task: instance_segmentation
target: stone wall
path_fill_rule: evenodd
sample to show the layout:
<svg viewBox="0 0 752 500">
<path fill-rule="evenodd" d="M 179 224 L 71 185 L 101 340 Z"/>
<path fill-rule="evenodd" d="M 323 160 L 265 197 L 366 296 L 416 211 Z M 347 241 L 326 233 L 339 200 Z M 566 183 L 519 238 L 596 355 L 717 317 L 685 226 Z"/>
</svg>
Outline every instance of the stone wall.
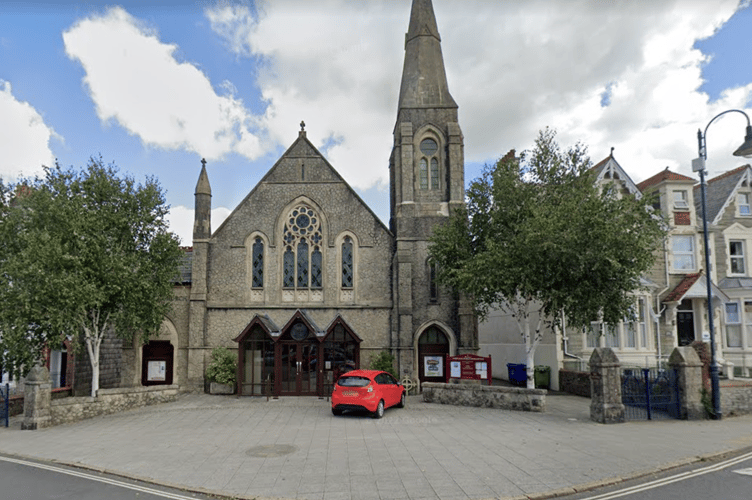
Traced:
<svg viewBox="0 0 752 500">
<path fill-rule="evenodd" d="M 589 398 L 591 397 L 591 393 L 590 372 L 577 372 L 566 370 L 559 370 L 559 390 L 568 393 Z"/>
<path fill-rule="evenodd" d="M 426 383 L 421 385 L 424 402 L 456 405 L 462 406 L 496 408 L 511 410 L 541 412 L 545 411 L 545 396 L 548 391 L 541 389 L 532 389 L 466 384 Z"/>
<path fill-rule="evenodd" d="M 748 381 L 727 381 L 723 380 L 720 385 L 721 409 L 723 417 L 740 415 L 752 413 L 752 382 Z"/>
<path fill-rule="evenodd" d="M 87 397 L 72 397 L 53 400 L 50 406 L 51 425 L 57 425 L 74 422 L 97 416 L 120 412 L 149 405 L 173 401 L 177 399 L 178 389 L 177 384 L 167 386 L 158 386 L 111 389 L 100 389 L 97 398 Z"/>
</svg>

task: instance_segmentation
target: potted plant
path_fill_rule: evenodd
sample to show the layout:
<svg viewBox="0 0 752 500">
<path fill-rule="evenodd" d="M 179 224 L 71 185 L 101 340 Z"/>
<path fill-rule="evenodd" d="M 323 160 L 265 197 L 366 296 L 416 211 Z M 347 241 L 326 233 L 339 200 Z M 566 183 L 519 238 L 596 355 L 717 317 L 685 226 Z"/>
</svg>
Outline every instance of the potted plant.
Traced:
<svg viewBox="0 0 752 500">
<path fill-rule="evenodd" d="M 206 371 L 206 378 L 210 383 L 209 394 L 235 394 L 235 389 L 237 362 L 236 355 L 228 349 L 223 347 L 219 347 L 212 350 L 210 363 Z"/>
</svg>

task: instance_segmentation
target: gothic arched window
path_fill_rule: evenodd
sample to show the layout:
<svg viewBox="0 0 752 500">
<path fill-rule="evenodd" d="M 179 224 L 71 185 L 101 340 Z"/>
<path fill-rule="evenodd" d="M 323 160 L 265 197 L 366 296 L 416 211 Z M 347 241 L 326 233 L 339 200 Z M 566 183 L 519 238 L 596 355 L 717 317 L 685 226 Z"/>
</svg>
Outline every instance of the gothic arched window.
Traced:
<svg viewBox="0 0 752 500">
<path fill-rule="evenodd" d="M 429 274 L 429 299 L 432 303 L 438 301 L 439 291 L 437 275 L 437 264 L 433 262 L 429 262 L 428 266 Z"/>
<path fill-rule="evenodd" d="M 341 273 L 342 277 L 341 284 L 342 288 L 352 288 L 354 279 L 353 266 L 353 242 L 351 237 L 346 236 L 342 244 L 342 260 Z"/>
<path fill-rule="evenodd" d="M 323 258 L 320 245 L 322 240 L 320 219 L 312 208 L 300 203 L 288 215 L 284 228 L 284 237 L 285 251 L 283 257 L 283 287 L 303 289 L 310 288 L 316 289 L 323 287 Z"/>
<path fill-rule="evenodd" d="M 438 153 L 438 144 L 434 139 L 426 138 L 421 141 L 419 149 L 423 156 L 420 161 L 420 189 L 425 190 L 429 189 L 434 190 L 440 188 L 440 177 Z M 430 175 L 430 186 L 429 183 L 429 173 Z M 430 171 L 429 169 L 430 162 Z"/>
<path fill-rule="evenodd" d="M 261 237 L 256 237 L 252 249 L 252 288 L 262 288 L 264 285 L 263 277 L 264 267 L 264 245 Z"/>
</svg>

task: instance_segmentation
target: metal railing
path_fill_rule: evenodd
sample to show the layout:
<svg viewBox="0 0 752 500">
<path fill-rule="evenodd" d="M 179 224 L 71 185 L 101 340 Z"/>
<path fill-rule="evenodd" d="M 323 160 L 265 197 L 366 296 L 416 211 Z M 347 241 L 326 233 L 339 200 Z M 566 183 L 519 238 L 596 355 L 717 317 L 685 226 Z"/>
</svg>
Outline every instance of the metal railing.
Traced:
<svg viewBox="0 0 752 500">
<path fill-rule="evenodd" d="M 680 398 L 677 382 L 677 371 L 673 369 L 647 368 L 622 368 L 621 382 L 622 388 L 622 402 L 625 407 L 625 419 L 630 420 L 676 419 L 680 416 Z"/>
</svg>

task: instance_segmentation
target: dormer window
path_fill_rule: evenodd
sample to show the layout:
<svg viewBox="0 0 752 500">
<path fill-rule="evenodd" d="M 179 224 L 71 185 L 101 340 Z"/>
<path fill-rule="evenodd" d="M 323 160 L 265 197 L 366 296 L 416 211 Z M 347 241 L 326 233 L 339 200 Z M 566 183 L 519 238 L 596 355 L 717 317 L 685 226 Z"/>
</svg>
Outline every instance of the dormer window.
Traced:
<svg viewBox="0 0 752 500">
<path fill-rule="evenodd" d="M 687 191 L 683 190 L 673 191 L 674 203 L 674 208 L 680 210 L 688 210 L 689 208 L 687 197 Z"/>
<path fill-rule="evenodd" d="M 737 196 L 737 203 L 739 215 L 743 216 L 747 216 L 752 215 L 752 212 L 750 208 L 750 193 L 739 193 Z"/>
</svg>

